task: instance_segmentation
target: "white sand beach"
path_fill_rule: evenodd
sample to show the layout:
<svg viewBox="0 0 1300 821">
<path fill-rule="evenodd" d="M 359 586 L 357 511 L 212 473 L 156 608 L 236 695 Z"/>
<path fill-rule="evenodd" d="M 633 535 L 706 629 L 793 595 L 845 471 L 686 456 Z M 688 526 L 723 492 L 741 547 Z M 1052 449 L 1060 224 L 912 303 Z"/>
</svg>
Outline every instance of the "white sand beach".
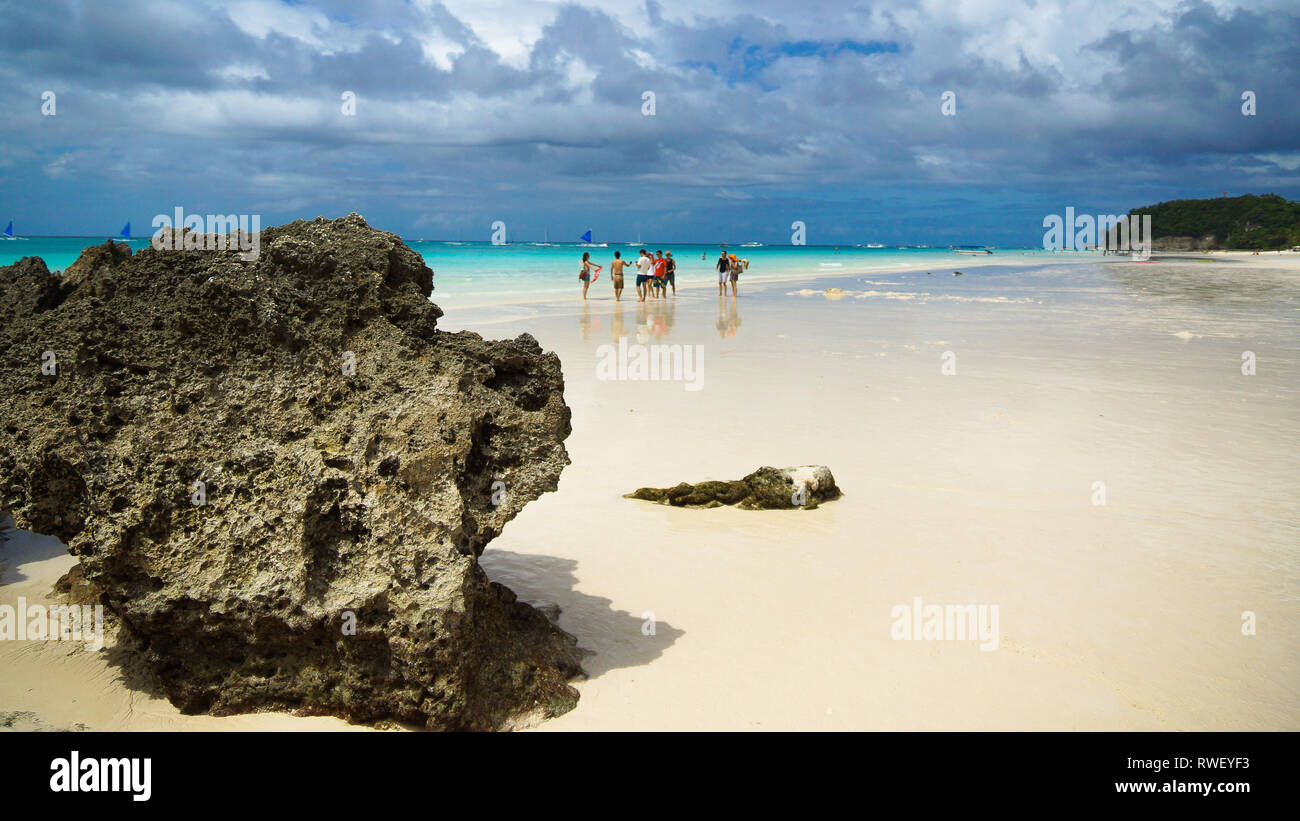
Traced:
<svg viewBox="0 0 1300 821">
<path fill-rule="evenodd" d="M 487 572 L 531 603 L 559 605 L 559 623 L 590 651 L 578 707 L 538 730 L 1300 730 L 1300 616 L 1295 587 L 1300 537 L 1300 254 L 1213 254 L 1210 261 L 1163 259 L 1149 266 L 1092 257 L 955 259 L 948 270 L 849 273 L 797 282 L 742 280 L 740 298 L 719 298 L 708 280 L 684 280 L 676 300 L 638 305 L 631 286 L 617 305 L 602 278 L 589 300 L 528 306 L 447 308 L 441 327 L 505 339 L 528 331 L 562 359 L 573 426 L 559 489 L 528 505 L 481 557 Z M 106 657 L 64 642 L 0 642 L 0 710 L 16 728 L 358 730 L 337 719 L 267 714 L 221 718 L 181 715 L 168 702 L 128 687 Z M 761 465 L 828 465 L 845 495 L 812 511 L 679 510 L 621 497 L 638 487 L 741 477 Z M 891 610 L 919 598 L 926 604 L 998 606 L 997 649 L 982 650 L 976 641 L 893 640 Z M 702 346 L 703 377 L 695 391 L 681 381 L 598 380 L 599 348 L 627 343 Z M 0 601 L 40 600 L 73 561 L 53 539 L 21 534 L 0 548 Z M 1243 351 L 1254 354 L 1255 375 L 1243 375 Z M 1242 635 L 1246 612 L 1254 613 L 1255 635 Z"/>
</svg>

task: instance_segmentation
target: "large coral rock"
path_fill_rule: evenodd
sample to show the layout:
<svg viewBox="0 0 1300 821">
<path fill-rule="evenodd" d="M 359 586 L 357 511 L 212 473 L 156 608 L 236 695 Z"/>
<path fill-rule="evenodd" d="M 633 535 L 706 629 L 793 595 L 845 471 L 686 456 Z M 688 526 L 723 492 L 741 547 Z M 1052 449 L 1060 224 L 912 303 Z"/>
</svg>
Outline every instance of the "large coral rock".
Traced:
<svg viewBox="0 0 1300 821">
<path fill-rule="evenodd" d="M 670 488 L 641 488 L 623 497 L 674 506 L 704 508 L 733 505 L 746 510 L 768 509 L 815 509 L 824 501 L 838 498 L 841 494 L 829 469 L 824 466 L 804 466 L 779 469 L 765 465 L 740 480 L 720 481 L 713 480 L 692 484 L 684 482 Z"/>
<path fill-rule="evenodd" d="M 440 729 L 505 729 L 572 709 L 578 693 L 566 683 L 581 672 L 576 641 L 483 574 L 476 557 L 525 504 L 557 486 L 570 427 L 559 360 L 525 334 L 510 342 L 436 331 L 440 309 L 429 301 L 433 272 L 397 236 L 375 230 L 354 214 L 344 219 L 303 221 L 263 231 L 259 259 L 243 262 L 237 252 L 131 250 L 112 242 L 89 250 L 60 278 L 34 257 L 0 269 L 0 511 L 11 510 L 19 526 L 62 538 L 174 703 L 187 712 L 231 713 L 275 708 L 338 715 L 360 723 L 392 718 Z"/>
</svg>

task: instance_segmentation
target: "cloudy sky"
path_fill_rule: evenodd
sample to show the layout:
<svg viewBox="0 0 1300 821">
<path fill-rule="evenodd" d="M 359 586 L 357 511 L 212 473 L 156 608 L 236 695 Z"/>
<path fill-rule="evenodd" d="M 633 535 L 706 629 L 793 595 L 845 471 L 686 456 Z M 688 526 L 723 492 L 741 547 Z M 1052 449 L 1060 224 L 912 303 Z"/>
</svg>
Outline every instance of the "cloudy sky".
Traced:
<svg viewBox="0 0 1300 821">
<path fill-rule="evenodd" d="M 574 239 L 589 227 L 601 239 L 788 242 L 794 220 L 806 222 L 808 243 L 1036 244 L 1044 215 L 1066 208 L 1109 213 L 1177 197 L 1274 192 L 1300 200 L 1300 5 L 1288 2 L 973 0 L 966 2 L 824 2 L 820 0 L 603 0 L 598 4 L 489 0 L 392 0 L 293 2 L 278 0 L 0 0 L 0 218 L 14 217 L 22 234 L 109 234 L 129 219 L 141 235 L 159 212 L 261 214 L 263 224 L 359 211 L 374 225 L 411 238 L 489 239 L 492 221 L 505 221 L 510 239 Z M 1255 92 L 1256 115 L 1242 115 L 1245 91 Z M 55 115 L 41 113 L 45 91 L 54 93 Z M 355 94 L 355 116 L 344 114 L 343 92 Z M 955 95 L 956 114 L 940 110 L 948 91 Z M 654 116 L 645 116 L 644 92 L 654 94 Z"/>
</svg>

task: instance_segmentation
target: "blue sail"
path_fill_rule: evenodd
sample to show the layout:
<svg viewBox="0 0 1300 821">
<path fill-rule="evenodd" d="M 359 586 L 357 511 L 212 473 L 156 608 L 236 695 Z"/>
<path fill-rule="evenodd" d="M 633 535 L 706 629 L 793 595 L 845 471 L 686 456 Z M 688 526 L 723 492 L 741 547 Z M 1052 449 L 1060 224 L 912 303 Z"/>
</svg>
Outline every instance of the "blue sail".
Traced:
<svg viewBox="0 0 1300 821">
<path fill-rule="evenodd" d="M 592 238 L 592 233 L 590 229 L 584 233 L 580 238 L 585 242 L 590 243 Z"/>
<path fill-rule="evenodd" d="M 13 222 L 11 218 L 4 232 L 4 236 L 9 237 L 13 237 Z"/>
<path fill-rule="evenodd" d="M 128 221 L 123 228 L 120 233 L 120 237 L 124 239 L 130 239 L 130 222 Z"/>
</svg>

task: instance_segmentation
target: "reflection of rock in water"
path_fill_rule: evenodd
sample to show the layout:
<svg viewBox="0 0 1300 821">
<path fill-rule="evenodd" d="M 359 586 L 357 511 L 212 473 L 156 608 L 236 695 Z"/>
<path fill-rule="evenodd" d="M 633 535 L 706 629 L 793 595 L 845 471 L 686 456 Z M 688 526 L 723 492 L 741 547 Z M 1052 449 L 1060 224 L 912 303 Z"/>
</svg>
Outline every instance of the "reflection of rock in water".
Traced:
<svg viewBox="0 0 1300 821">
<path fill-rule="evenodd" d="M 168 696 L 182 711 L 224 714 L 270 708 L 336 715 L 362 723 L 391 718 L 443 729 L 500 729 L 573 708 L 580 655 L 574 639 L 485 575 L 476 558 L 524 504 L 556 486 L 570 429 L 559 361 L 526 335 L 501 343 L 435 329 L 441 310 L 429 301 L 433 274 L 413 250 L 355 217 L 301 222 L 263 231 L 260 259 L 245 263 L 233 252 L 142 251 L 134 256 L 120 243 L 89 248 L 63 276 L 51 275 L 39 258 L 0 268 L 0 510 L 11 510 L 20 527 L 63 539 Z M 43 350 L 54 352 L 58 373 L 41 374 Z"/>
</svg>

